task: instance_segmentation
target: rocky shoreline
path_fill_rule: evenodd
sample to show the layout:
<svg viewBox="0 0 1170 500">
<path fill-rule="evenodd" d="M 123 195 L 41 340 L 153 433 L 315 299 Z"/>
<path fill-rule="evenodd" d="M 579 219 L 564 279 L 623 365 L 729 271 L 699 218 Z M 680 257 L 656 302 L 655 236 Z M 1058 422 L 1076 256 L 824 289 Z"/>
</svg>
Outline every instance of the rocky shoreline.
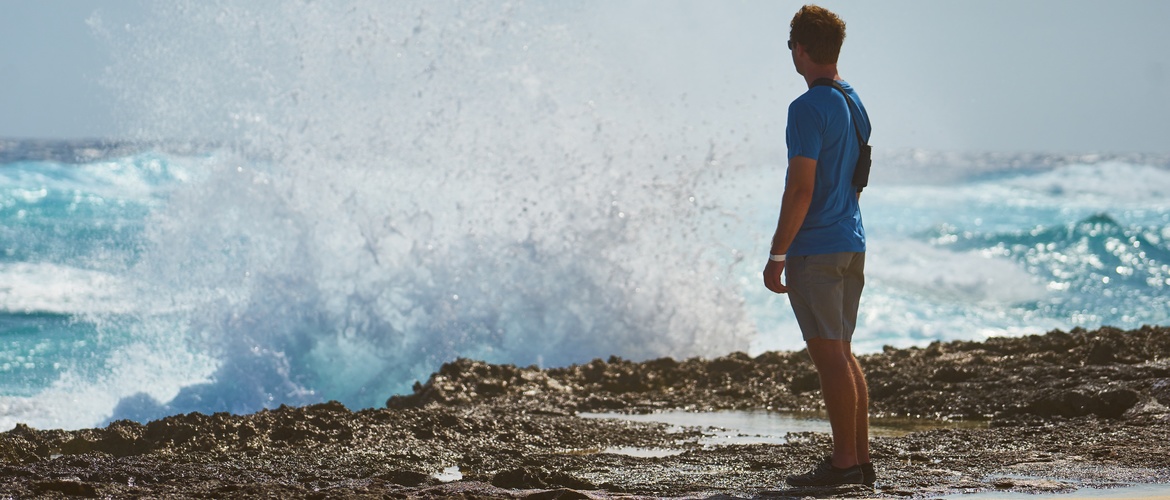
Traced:
<svg viewBox="0 0 1170 500">
<path fill-rule="evenodd" d="M 121 420 L 99 430 L 37 430 L 22 425 L 0 435 L 0 493 L 14 497 L 167 497 L 395 498 L 461 496 L 466 498 L 763 497 L 924 497 L 986 491 L 1022 493 L 1059 492 L 1142 483 L 1170 484 L 1170 327 L 1147 327 L 1128 331 L 1106 328 L 972 342 L 935 343 L 923 348 L 893 349 L 859 357 L 867 373 L 874 415 L 977 421 L 987 425 L 944 428 L 874 439 L 873 448 L 880 481 L 877 488 L 794 489 L 783 486 L 784 475 L 804 471 L 830 448 L 824 433 L 794 433 L 782 444 L 699 446 L 700 429 L 673 430 L 665 424 L 579 417 L 580 412 L 650 413 L 669 409 L 806 411 L 821 409 L 816 375 L 804 352 L 768 352 L 753 358 L 740 352 L 713 359 L 628 361 L 616 358 L 545 370 L 462 360 L 448 363 L 408 395 L 390 397 L 386 408 L 351 411 L 337 403 L 269 410 L 247 415 L 178 415 L 144 424 Z M 618 448 L 682 448 L 671 456 L 637 457 L 603 451 Z"/>
</svg>

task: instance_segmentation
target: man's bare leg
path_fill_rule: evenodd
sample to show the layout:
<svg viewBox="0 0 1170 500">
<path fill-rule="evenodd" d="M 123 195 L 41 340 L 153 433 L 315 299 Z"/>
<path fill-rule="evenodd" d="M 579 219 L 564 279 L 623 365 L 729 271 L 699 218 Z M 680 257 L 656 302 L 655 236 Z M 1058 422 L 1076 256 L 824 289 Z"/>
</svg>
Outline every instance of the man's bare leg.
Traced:
<svg viewBox="0 0 1170 500">
<path fill-rule="evenodd" d="M 856 450 L 858 463 L 871 463 L 868 432 L 869 428 L 868 413 L 868 387 L 860 365 L 856 358 L 849 349 L 850 343 L 844 343 L 850 364 L 852 376 L 857 395 L 855 428 L 856 436 Z"/>
<path fill-rule="evenodd" d="M 818 372 L 833 435 L 833 447 L 832 462 L 834 467 L 845 469 L 864 463 L 860 459 L 858 445 L 858 436 L 859 394 L 856 380 L 861 368 L 852 366 L 857 363 L 850 351 L 850 343 L 838 340 L 809 339 L 807 344 L 810 355 Z M 865 448 L 866 459 L 868 459 L 868 442 Z"/>
</svg>

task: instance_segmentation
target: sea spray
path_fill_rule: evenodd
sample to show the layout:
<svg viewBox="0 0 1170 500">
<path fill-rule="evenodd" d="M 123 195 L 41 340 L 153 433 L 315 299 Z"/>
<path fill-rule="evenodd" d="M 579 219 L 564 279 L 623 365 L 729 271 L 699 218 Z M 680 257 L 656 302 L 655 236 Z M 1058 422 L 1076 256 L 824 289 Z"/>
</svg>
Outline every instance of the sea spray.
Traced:
<svg viewBox="0 0 1170 500">
<path fill-rule="evenodd" d="M 487 3 L 182 2 L 158 7 L 145 25 L 112 31 L 93 21 L 120 50 L 110 81 L 127 96 L 124 109 L 144 140 L 197 140 L 220 145 L 194 181 L 176 192 L 148 220 L 142 257 L 128 272 L 141 287 L 145 318 L 164 313 L 184 341 L 180 348 L 211 355 L 218 366 L 206 382 L 188 386 L 169 402 L 143 396 L 127 398 L 113 416 L 143 418 L 181 411 L 253 411 L 264 407 L 336 399 L 355 407 L 373 406 L 460 355 L 508 363 L 560 365 L 613 355 L 635 357 L 712 355 L 746 349 L 753 332 L 728 269 L 743 249 L 720 243 L 720 233 L 738 224 L 739 216 L 714 210 L 703 197 L 743 139 L 662 122 L 663 110 L 599 61 L 587 38 L 553 21 L 543 9 Z"/>
</svg>

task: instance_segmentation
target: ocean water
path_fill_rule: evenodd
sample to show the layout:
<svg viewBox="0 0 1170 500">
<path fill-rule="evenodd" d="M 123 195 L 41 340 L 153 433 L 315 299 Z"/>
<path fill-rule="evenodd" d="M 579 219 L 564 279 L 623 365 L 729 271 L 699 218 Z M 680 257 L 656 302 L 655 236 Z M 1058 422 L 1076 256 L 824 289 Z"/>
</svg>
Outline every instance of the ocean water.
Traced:
<svg viewBox="0 0 1170 500">
<path fill-rule="evenodd" d="M 90 18 L 95 36 L 117 56 L 104 78 L 118 93 L 128 132 L 120 141 L 0 141 L 0 430 L 23 422 L 39 428 L 81 428 L 123 418 L 143 420 L 189 411 L 242 413 L 283 405 L 338 400 L 352 408 L 375 407 L 458 356 L 522 365 L 561 366 L 615 355 L 635 360 L 802 348 L 786 299 L 766 292 L 759 280 L 783 184 L 782 111 L 800 83 L 772 84 L 724 101 L 718 95 L 680 92 L 662 79 L 644 78 L 610 41 L 594 8 L 470 2 L 238 2 L 157 4 L 141 24 L 121 26 Z M 1070 328 L 1170 324 L 1170 158 L 1149 155 L 985 154 L 881 150 L 862 203 L 870 249 L 856 351 Z"/>
</svg>

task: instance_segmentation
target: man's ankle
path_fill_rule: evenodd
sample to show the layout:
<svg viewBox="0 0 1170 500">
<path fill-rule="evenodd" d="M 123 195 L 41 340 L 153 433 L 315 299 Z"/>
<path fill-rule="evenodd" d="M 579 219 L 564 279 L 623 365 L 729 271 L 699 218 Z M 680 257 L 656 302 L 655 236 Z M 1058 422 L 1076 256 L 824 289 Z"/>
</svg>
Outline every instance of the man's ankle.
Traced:
<svg viewBox="0 0 1170 500">
<path fill-rule="evenodd" d="M 862 463 L 856 460 L 841 459 L 835 456 L 833 456 L 830 460 L 831 465 L 835 468 L 843 470 L 851 468 L 861 464 Z"/>
</svg>

